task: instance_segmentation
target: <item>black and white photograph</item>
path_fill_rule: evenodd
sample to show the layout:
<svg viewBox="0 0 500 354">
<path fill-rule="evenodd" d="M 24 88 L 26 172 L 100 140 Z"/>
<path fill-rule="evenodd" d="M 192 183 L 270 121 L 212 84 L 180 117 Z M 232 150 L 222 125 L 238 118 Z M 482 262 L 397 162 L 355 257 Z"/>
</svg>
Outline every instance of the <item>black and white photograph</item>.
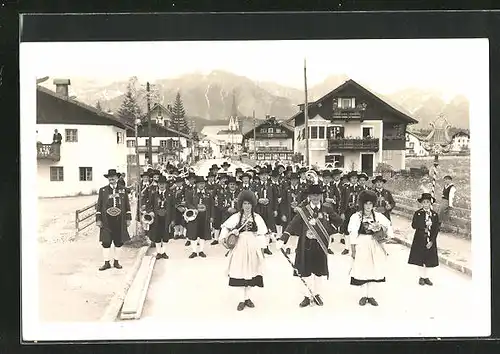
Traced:
<svg viewBox="0 0 500 354">
<path fill-rule="evenodd" d="M 373 40 L 85 42 L 20 43 L 22 258 L 22 339 L 29 341 L 107 340 L 265 339 L 449 337 L 483 337 L 491 334 L 490 225 L 489 212 L 489 44 L 487 39 L 381 39 Z"/>
</svg>

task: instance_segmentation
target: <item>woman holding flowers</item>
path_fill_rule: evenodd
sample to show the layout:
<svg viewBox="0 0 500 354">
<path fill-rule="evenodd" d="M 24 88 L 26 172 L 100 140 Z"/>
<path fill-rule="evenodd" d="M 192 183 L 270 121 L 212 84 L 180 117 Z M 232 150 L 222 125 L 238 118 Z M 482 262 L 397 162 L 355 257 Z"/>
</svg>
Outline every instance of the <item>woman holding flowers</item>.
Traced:
<svg viewBox="0 0 500 354">
<path fill-rule="evenodd" d="M 363 295 L 359 301 L 359 305 L 364 306 L 367 302 L 373 306 L 379 306 L 371 292 L 373 283 L 385 282 L 385 271 L 384 267 L 387 254 L 382 242 L 387 237 L 391 238 L 393 233 L 391 222 L 382 214 L 374 210 L 374 206 L 377 200 L 377 196 L 373 191 L 365 190 L 360 193 L 358 198 L 359 206 L 359 211 L 353 214 L 350 219 L 348 226 L 351 244 L 353 263 L 351 271 L 351 285 L 359 286 L 364 290 Z"/>
<path fill-rule="evenodd" d="M 237 311 L 241 311 L 246 307 L 253 308 L 254 304 L 250 298 L 250 289 L 253 287 L 263 287 L 263 268 L 264 256 L 262 250 L 265 246 L 267 240 L 265 236 L 268 230 L 262 217 L 253 211 L 257 203 L 254 193 L 248 190 L 244 190 L 238 195 L 237 208 L 239 212 L 232 215 L 222 224 L 219 240 L 223 244 L 231 234 L 237 236 L 237 241 L 229 256 L 228 277 L 229 275 L 229 286 L 242 288 L 240 301 L 237 307 Z"/>
</svg>

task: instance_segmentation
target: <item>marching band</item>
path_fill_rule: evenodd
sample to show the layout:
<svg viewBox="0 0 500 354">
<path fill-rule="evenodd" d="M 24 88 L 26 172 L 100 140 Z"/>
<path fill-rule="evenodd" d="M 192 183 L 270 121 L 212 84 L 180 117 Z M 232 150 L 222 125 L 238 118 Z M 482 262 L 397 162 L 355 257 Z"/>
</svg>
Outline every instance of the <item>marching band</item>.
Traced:
<svg viewBox="0 0 500 354">
<path fill-rule="evenodd" d="M 229 286 L 239 287 L 243 290 L 237 310 L 255 306 L 250 297 L 251 287 L 263 287 L 262 263 L 266 255 L 271 256 L 270 244 L 275 242 L 277 251 L 283 254 L 293 267 L 293 276 L 299 277 L 305 288 L 304 297 L 298 306 L 323 305 L 321 280 L 328 277 L 328 256 L 333 254 L 332 246 L 337 239 L 343 246 L 342 255 L 352 256 L 351 284 L 364 289 L 359 305 L 379 305 L 370 292 L 371 284 L 385 282 L 383 266 L 386 255 L 384 241 L 392 237 L 391 213 L 396 204 L 390 191 L 384 188 L 386 181 L 382 176 L 377 176 L 370 181 L 368 175 L 354 171 L 345 173 L 339 169 L 320 171 L 316 168 L 265 164 L 245 171 L 238 167 L 233 175 L 229 170 L 230 164 L 226 161 L 222 166 L 212 165 L 207 176 L 201 176 L 186 168 L 180 169 L 168 164 L 163 171 L 151 168 L 144 172 L 138 185 L 139 203 L 136 217 L 156 249 L 156 259 L 168 259 L 167 244 L 172 239 L 187 239 L 185 246 L 191 248 L 190 259 L 210 256 L 210 247 L 205 247 L 206 242 L 217 248 L 220 243 L 227 248 Z M 99 190 L 96 219 L 100 230 L 100 241 L 103 248 L 104 265 L 99 270 L 111 269 L 111 258 L 114 267 L 120 269 L 119 256 L 120 248 L 129 237 L 126 228 L 131 223 L 131 215 L 128 188 L 119 182 L 120 174 L 115 170 L 110 170 L 105 176 L 110 183 Z M 422 268 L 419 285 L 432 285 L 425 270 L 438 265 L 436 238 L 439 228 L 439 215 L 429 208 L 435 200 L 425 192 L 418 200 L 423 207 L 415 212 L 412 225 L 415 235 L 408 262 Z M 114 244 L 114 256 L 110 254 Z M 295 258 L 290 258 L 293 251 Z"/>
</svg>

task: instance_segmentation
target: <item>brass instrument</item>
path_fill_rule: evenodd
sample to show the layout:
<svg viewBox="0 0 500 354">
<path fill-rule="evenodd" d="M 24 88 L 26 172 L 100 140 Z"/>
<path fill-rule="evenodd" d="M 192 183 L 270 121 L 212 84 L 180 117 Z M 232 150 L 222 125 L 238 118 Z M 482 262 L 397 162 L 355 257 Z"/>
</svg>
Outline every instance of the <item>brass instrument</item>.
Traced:
<svg viewBox="0 0 500 354">
<path fill-rule="evenodd" d="M 186 222 L 190 222 L 195 220 L 198 215 L 198 210 L 196 209 L 186 209 L 183 214 L 183 217 Z"/>
<path fill-rule="evenodd" d="M 297 199 L 297 195 L 293 192 L 291 193 L 292 199 L 291 206 L 294 210 L 296 208 L 298 204 Z"/>
<path fill-rule="evenodd" d="M 154 223 L 155 214 L 153 211 L 149 212 L 143 211 L 141 217 L 141 221 L 144 226 L 145 231 L 146 230 L 149 230 L 149 226 Z"/>
<path fill-rule="evenodd" d="M 313 184 L 318 184 L 319 182 L 319 178 L 317 174 L 314 170 L 310 170 L 305 173 L 306 180 L 309 180 L 313 182 Z"/>
<path fill-rule="evenodd" d="M 381 193 L 377 193 L 378 197 L 377 195 L 376 210 L 377 211 L 381 213 L 382 213 L 386 211 L 386 205 L 387 203 L 385 199 L 382 195 Z"/>
</svg>

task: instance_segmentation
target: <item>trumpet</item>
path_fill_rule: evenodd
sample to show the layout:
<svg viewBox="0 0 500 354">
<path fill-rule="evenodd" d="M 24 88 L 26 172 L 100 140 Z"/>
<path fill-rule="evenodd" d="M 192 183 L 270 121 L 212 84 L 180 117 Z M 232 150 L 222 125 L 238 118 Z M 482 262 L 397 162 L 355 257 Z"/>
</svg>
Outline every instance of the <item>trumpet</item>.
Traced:
<svg viewBox="0 0 500 354">
<path fill-rule="evenodd" d="M 198 210 L 196 209 L 186 209 L 184 213 L 183 212 L 183 217 L 186 222 L 190 222 L 195 220 L 198 214 Z"/>
<path fill-rule="evenodd" d="M 305 175 L 306 179 L 310 180 L 314 183 L 312 184 L 318 184 L 319 182 L 319 178 L 317 174 L 314 170 L 308 170 Z"/>
<path fill-rule="evenodd" d="M 155 214 L 154 212 L 148 212 L 144 211 L 142 212 L 141 221 L 142 223 L 149 226 L 150 225 L 154 222 Z"/>
</svg>

